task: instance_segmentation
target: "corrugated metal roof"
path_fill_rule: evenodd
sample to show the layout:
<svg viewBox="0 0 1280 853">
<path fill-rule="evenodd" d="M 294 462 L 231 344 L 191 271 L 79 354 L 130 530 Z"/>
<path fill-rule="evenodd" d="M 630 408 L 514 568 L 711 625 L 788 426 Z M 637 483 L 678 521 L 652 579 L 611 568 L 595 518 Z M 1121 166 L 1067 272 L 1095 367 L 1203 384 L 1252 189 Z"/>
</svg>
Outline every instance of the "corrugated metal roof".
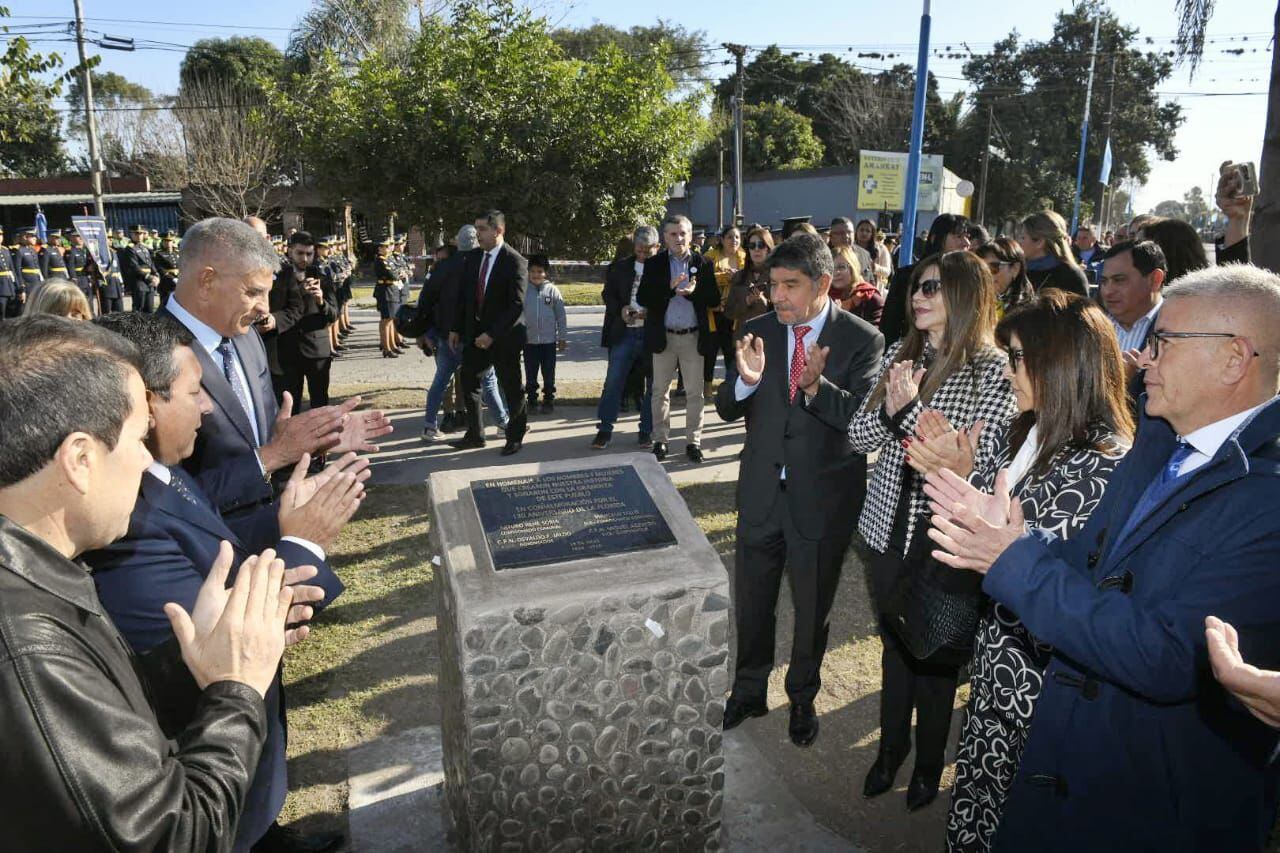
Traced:
<svg viewBox="0 0 1280 853">
<path fill-rule="evenodd" d="M 0 206 L 22 206 L 39 204 L 46 205 L 69 204 L 93 204 L 93 194 L 70 193 L 72 194 L 46 194 L 0 195 Z M 103 199 L 105 204 L 132 203 L 175 203 L 181 200 L 181 192 L 134 192 L 126 193 L 104 194 Z"/>
</svg>

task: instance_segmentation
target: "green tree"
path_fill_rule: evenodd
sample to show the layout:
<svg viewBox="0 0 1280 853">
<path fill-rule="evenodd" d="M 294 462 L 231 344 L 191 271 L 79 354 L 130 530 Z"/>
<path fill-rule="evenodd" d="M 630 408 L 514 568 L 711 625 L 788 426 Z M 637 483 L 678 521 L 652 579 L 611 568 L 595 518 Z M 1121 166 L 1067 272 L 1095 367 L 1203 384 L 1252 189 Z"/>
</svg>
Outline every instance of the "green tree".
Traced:
<svg viewBox="0 0 1280 853">
<path fill-rule="evenodd" d="M 745 172 L 814 168 L 823 164 L 824 146 L 814 133 L 811 119 L 779 103 L 746 104 L 743 114 L 744 133 L 743 164 Z M 692 170 L 695 175 L 712 176 L 717 174 L 721 145 L 725 151 L 725 173 L 730 174 L 732 166 L 732 125 L 726 118 L 720 116 L 717 131 L 695 156 Z"/>
<path fill-rule="evenodd" d="M 990 116 L 993 120 L 992 144 L 1002 152 L 991 160 L 987 190 L 986 219 L 991 222 L 1014 217 L 1032 210 L 1040 198 L 1049 198 L 1058 211 L 1071 211 L 1074 197 L 1081 118 L 1089 65 L 1094 18 L 1101 16 L 1098 69 L 1109 77 L 1111 57 L 1115 57 L 1116 91 L 1111 129 L 1114 181 L 1130 176 L 1142 181 L 1150 172 L 1149 152 L 1169 161 L 1177 155 L 1173 140 L 1183 118 L 1178 104 L 1161 104 L 1156 89 L 1172 74 L 1172 63 L 1165 57 L 1145 50 L 1137 28 L 1123 25 L 1112 12 L 1090 1 L 1058 14 L 1050 39 L 1022 44 L 1016 31 L 995 44 L 991 52 L 974 58 L 965 64 L 964 75 L 976 88 L 970 99 L 974 107 L 961 121 L 952 144 L 944 150 L 952 170 L 977 181 Z M 1095 186 L 1105 143 L 1100 118 L 1106 103 L 1095 80 L 1092 129 L 1087 142 L 1085 162 L 1086 186 Z"/>
<path fill-rule="evenodd" d="M 1184 220 L 1189 220 L 1188 212 L 1186 207 L 1182 202 L 1170 199 L 1159 202 L 1153 208 L 1152 212 L 1155 216 Z"/>
<path fill-rule="evenodd" d="M 627 30 L 597 22 L 586 28 L 565 28 L 552 30 L 550 35 L 569 57 L 588 62 L 605 44 L 615 45 L 625 53 L 633 56 L 662 50 L 665 57 L 665 67 L 669 75 L 680 84 L 691 83 L 705 76 L 706 62 L 706 33 L 688 30 L 678 24 L 659 19 L 654 26 L 635 26 Z"/>
<path fill-rule="evenodd" d="M 332 51 L 340 63 L 355 64 L 374 50 L 392 54 L 407 47 L 412 31 L 409 22 L 410 0 L 315 0 L 314 5 L 300 20 L 291 34 L 286 54 L 297 70 L 305 71 L 327 51 Z"/>
<path fill-rule="evenodd" d="M 179 72 L 179 93 L 199 81 L 211 85 L 231 84 L 252 91 L 260 91 L 262 80 L 274 80 L 282 74 L 284 66 L 284 55 L 274 44 L 260 37 L 233 36 L 229 38 L 208 38 L 197 41 L 184 56 Z"/>
<path fill-rule="evenodd" d="M 34 52 L 28 40 L 22 36 L 6 37 L 4 50 L 0 54 L 0 174 L 26 176 L 41 176 L 58 172 L 65 166 L 66 158 L 62 143 L 60 123 L 53 104 L 61 92 L 64 78 L 60 76 L 48 77 L 62 66 L 62 59 L 57 53 L 45 55 Z M 0 5 L 0 21 L 9 16 L 9 9 Z M 8 27 L 0 24 L 0 33 L 9 33 Z"/>
<path fill-rule="evenodd" d="M 98 73 L 90 71 L 95 106 L 95 110 L 134 107 L 148 107 L 156 105 L 155 94 L 144 85 L 134 82 L 115 72 Z M 66 99 L 70 112 L 68 123 L 72 131 L 83 133 L 85 128 L 83 91 L 81 74 L 72 76 L 67 91 Z"/>
<path fill-rule="evenodd" d="M 1211 215 L 1211 211 L 1204 197 L 1202 189 L 1198 186 L 1194 186 L 1183 196 L 1183 205 L 1186 212 L 1186 218 L 1194 227 L 1201 228 L 1207 225 Z"/>
<path fill-rule="evenodd" d="M 426 18 L 406 54 L 393 60 L 377 50 L 348 70 L 330 52 L 317 61 L 311 74 L 294 76 L 288 86 L 272 86 L 272 108 L 294 134 L 288 142 L 324 180 L 335 201 L 343 195 L 399 214 L 402 220 L 434 229 L 440 221 L 452 229 L 490 206 L 506 211 L 511 232 L 535 237 L 547 251 L 603 256 L 638 220 L 656 217 L 664 207 L 668 187 L 685 174 L 690 153 L 705 132 L 696 95 L 675 99 L 676 84 L 667 73 L 664 51 L 631 57 L 613 44 L 602 45 L 589 62 L 569 58 L 549 34 L 545 22 L 507 2 L 460 5 L 450 20 Z M 323 97 L 332 108 L 317 111 L 312 104 Z"/>
</svg>

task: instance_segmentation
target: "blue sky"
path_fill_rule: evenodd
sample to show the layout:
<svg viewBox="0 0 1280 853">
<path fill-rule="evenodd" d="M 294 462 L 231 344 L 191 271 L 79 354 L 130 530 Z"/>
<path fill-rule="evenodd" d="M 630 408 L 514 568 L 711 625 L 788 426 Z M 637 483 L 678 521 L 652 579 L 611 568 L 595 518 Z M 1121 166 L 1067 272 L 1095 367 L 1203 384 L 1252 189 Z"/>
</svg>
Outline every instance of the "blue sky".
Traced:
<svg viewBox="0 0 1280 853">
<path fill-rule="evenodd" d="M 1145 209 L 1165 198 L 1176 198 L 1197 183 L 1209 196 L 1220 160 L 1259 160 L 1266 109 L 1266 95 L 1210 96 L 1183 93 L 1266 92 L 1270 71 L 1271 4 L 1253 0 L 1217 0 L 1205 61 L 1193 81 L 1182 67 L 1160 90 L 1183 105 L 1186 119 L 1175 140 L 1180 154 L 1175 162 L 1156 161 L 1148 185 L 1137 192 L 1136 209 Z M 661 0 L 639 3 L 598 0 L 535 0 L 537 9 L 560 25 L 587 25 L 597 20 L 624 28 L 661 18 L 706 32 L 709 43 L 782 44 L 807 52 L 880 49 L 914 62 L 919 26 L 920 0 L 894 4 L 861 2 L 815 3 L 792 7 L 774 0 L 704 0 L 697 2 Z M 83 0 L 90 30 L 148 41 L 149 48 L 132 53 L 102 51 L 103 69 L 114 71 L 164 94 L 174 92 L 184 46 L 202 37 L 256 34 L 284 46 L 290 28 L 309 6 L 308 0 L 221 0 L 209 3 L 174 3 L 170 0 Z M 1016 27 L 1024 38 L 1044 38 L 1050 33 L 1056 10 L 1070 6 L 1061 0 L 1013 5 L 1004 0 L 940 0 L 933 4 L 932 43 L 936 48 L 963 42 L 978 51 Z M 1176 33 L 1175 0 L 1124 0 L 1110 5 L 1121 19 L 1162 44 Z M 8 0 L 14 29 L 72 18 L 72 0 Z M 931 60 L 945 95 L 963 88 L 959 60 Z M 74 44 L 42 42 L 38 48 L 74 57 Z M 1064 133 L 1078 134 L 1080 116 L 1064 117 Z M 716 78 L 729 71 L 728 66 L 712 66 L 707 72 Z M 887 63 L 858 58 L 858 63 L 874 68 Z M 1095 122 L 1102 117 L 1095 88 Z M 1011 7 L 1024 13 L 1020 18 L 1010 16 Z M 1222 52 L 1243 48 L 1241 57 Z"/>
</svg>

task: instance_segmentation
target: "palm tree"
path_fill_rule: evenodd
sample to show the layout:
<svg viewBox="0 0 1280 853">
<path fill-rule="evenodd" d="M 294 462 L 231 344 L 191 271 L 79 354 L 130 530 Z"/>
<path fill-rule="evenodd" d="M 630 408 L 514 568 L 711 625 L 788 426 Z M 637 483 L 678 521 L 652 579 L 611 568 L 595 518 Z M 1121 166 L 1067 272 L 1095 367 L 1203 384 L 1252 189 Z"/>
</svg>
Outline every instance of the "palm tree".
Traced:
<svg viewBox="0 0 1280 853">
<path fill-rule="evenodd" d="M 1273 45 L 1267 116 L 1259 174 L 1260 192 L 1255 203 L 1250 245 L 1252 263 L 1280 273 L 1280 3 L 1278 3 L 1273 21 Z M 1206 29 L 1213 10 L 1214 0 L 1177 0 L 1176 6 L 1179 17 L 1178 49 L 1180 57 L 1188 57 L 1193 74 L 1203 50 Z"/>
<path fill-rule="evenodd" d="M 425 13 L 423 0 L 316 0 L 311 9 L 301 18 L 291 34 L 286 54 L 290 59 L 308 64 L 327 50 L 332 50 L 342 64 L 354 64 L 373 52 L 392 52 L 406 45 L 411 32 L 409 13 L 411 8 L 416 7 L 420 17 Z"/>
</svg>

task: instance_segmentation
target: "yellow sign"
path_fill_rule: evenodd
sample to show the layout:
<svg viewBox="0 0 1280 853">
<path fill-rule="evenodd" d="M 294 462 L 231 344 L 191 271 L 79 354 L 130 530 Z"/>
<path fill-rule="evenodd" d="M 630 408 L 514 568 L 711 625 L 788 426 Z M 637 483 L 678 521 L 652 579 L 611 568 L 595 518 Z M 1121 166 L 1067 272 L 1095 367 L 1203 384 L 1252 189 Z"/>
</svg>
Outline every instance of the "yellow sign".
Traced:
<svg viewBox="0 0 1280 853">
<path fill-rule="evenodd" d="M 859 151 L 859 186 L 857 204 L 858 210 L 881 210 L 900 211 L 904 208 L 905 185 L 908 157 L 906 153 L 870 151 Z M 939 155 L 922 155 L 921 162 L 917 210 L 937 210 L 943 174 L 943 158 Z"/>
</svg>

